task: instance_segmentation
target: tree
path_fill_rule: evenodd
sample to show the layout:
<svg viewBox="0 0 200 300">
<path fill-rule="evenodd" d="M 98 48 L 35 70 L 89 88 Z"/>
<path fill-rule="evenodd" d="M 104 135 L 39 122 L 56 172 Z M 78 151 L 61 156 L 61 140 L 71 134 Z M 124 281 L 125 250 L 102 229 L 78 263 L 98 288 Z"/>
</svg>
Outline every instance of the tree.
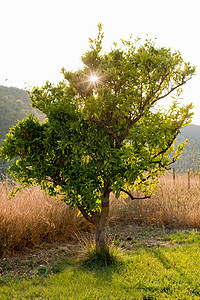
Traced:
<svg viewBox="0 0 200 300">
<path fill-rule="evenodd" d="M 56 86 L 48 82 L 41 88 L 35 87 L 30 95 L 33 106 L 43 112 L 46 116 L 46 121 L 42 124 L 31 115 L 11 129 L 1 149 L 1 157 L 8 159 L 19 158 L 10 168 L 10 173 L 23 186 L 34 184 L 39 185 L 51 195 L 58 195 L 72 208 L 77 206 L 83 216 L 96 227 L 96 251 L 108 250 L 109 198 L 111 192 L 115 193 L 118 199 L 120 192 L 126 193 L 133 199 L 131 190 L 140 190 L 146 195 L 151 193 L 157 185 L 159 175 L 163 173 L 179 156 L 184 147 L 185 143 L 178 146 L 171 160 L 167 156 L 173 151 L 176 137 L 182 127 L 188 124 L 191 119 L 191 104 L 179 107 L 176 100 L 168 111 L 157 110 L 153 109 L 158 101 L 166 99 L 175 89 L 180 96 L 180 89 L 192 76 L 195 72 L 195 68 L 188 63 L 184 62 L 179 52 L 172 53 L 170 49 L 156 47 L 153 41 L 146 39 L 142 45 L 136 40 L 122 41 L 121 49 L 115 44 L 113 49 L 108 53 L 102 53 L 102 24 L 98 24 L 99 32 L 95 40 L 90 39 L 90 49 L 82 56 L 83 68 L 75 72 L 69 72 L 63 69 L 64 80 Z"/>
</svg>

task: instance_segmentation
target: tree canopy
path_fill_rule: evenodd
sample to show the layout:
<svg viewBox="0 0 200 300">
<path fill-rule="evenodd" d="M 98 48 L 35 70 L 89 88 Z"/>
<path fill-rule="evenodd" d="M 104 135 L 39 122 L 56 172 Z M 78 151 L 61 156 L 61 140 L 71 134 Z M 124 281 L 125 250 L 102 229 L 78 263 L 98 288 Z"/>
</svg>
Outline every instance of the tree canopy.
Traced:
<svg viewBox="0 0 200 300">
<path fill-rule="evenodd" d="M 157 102 L 163 100 L 167 101 L 169 95 L 176 90 L 179 96 L 181 92 L 181 87 L 195 74 L 195 68 L 183 60 L 179 51 L 173 52 L 169 49 L 156 47 L 154 42 L 146 39 L 142 44 L 140 40 L 123 41 L 120 48 L 116 43 L 109 53 L 102 53 L 102 42 L 103 38 L 102 25 L 99 23 L 99 32 L 96 39 L 90 39 L 90 48 L 82 57 L 83 67 L 75 72 L 62 70 L 65 79 L 56 86 L 48 82 L 41 88 L 35 87 L 32 91 L 30 96 L 33 106 L 43 112 L 46 116 L 46 121 L 42 124 L 31 115 L 11 129 L 1 150 L 1 157 L 9 159 L 20 157 L 10 168 L 10 172 L 22 185 L 37 184 L 53 196 L 57 194 L 72 207 L 78 207 L 85 218 L 96 226 L 96 241 L 98 249 L 103 248 L 107 245 L 107 235 L 109 204 L 109 196 L 112 191 L 118 198 L 121 191 L 131 195 L 131 190 L 141 190 L 145 194 L 150 193 L 156 186 L 158 176 L 164 172 L 179 156 L 184 147 L 185 142 L 178 146 L 171 159 L 167 157 L 174 149 L 174 144 L 179 130 L 191 121 L 191 112 L 192 104 L 181 106 L 175 101 L 168 111 L 153 109 Z"/>
</svg>

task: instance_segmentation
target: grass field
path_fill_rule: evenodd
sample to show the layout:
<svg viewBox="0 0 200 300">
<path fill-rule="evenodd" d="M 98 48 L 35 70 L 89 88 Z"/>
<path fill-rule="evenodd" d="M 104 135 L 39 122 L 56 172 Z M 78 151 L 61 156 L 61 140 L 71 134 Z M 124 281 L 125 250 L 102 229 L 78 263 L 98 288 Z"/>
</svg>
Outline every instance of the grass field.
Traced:
<svg viewBox="0 0 200 300">
<path fill-rule="evenodd" d="M 74 237 L 75 233 L 82 231 L 92 231 L 93 227 L 81 216 L 79 215 L 77 210 L 70 211 L 64 202 L 59 202 L 53 198 L 47 196 L 37 187 L 31 187 L 23 191 L 14 198 L 9 200 L 9 194 L 12 188 L 5 182 L 0 184 L 0 253 L 22 250 L 28 247 L 34 247 L 39 245 L 44 242 L 52 243 L 57 241 L 59 242 Z M 126 197 L 121 197 L 116 200 L 113 194 L 111 198 L 110 224 L 133 222 L 139 224 L 144 224 L 177 228 L 178 227 L 200 228 L 200 177 L 196 175 L 190 177 L 190 187 L 188 190 L 188 180 L 185 174 L 178 176 L 174 182 L 170 173 L 161 178 L 159 188 L 150 199 L 133 201 Z M 139 193 L 135 193 L 136 197 L 141 195 Z"/>
<path fill-rule="evenodd" d="M 200 299 L 200 232 L 200 187 L 199 176 L 191 176 L 189 187 L 187 175 L 178 176 L 174 182 L 171 175 L 167 175 L 162 178 L 158 189 L 151 199 L 133 201 L 122 196 L 118 201 L 112 194 L 110 220 L 110 236 L 113 247 L 120 248 L 115 266 L 103 267 L 93 265 L 87 266 L 83 265 L 84 250 L 94 238 L 93 228 L 75 211 L 69 211 L 65 204 L 45 195 L 36 187 L 24 190 L 21 194 L 12 199 L 8 200 L 11 187 L 6 183 L 0 185 L 0 299 L 115 299 Z M 134 196 L 141 196 L 137 192 Z"/>
<path fill-rule="evenodd" d="M 118 254 L 118 259 L 115 265 L 108 267 L 86 266 L 82 263 L 82 259 L 73 258 L 66 256 L 61 259 L 55 264 L 47 263 L 34 268 L 25 275 L 5 275 L 0 278 L 0 299 L 89 299 L 157 299 L 200 299 L 200 279 L 199 274 L 200 258 L 199 251 L 200 233 L 193 230 L 187 231 L 173 231 L 169 234 L 164 231 L 157 233 L 157 238 L 166 245 L 150 244 L 141 242 L 137 244 L 132 243 L 132 249 L 127 250 L 126 248 Z"/>
</svg>

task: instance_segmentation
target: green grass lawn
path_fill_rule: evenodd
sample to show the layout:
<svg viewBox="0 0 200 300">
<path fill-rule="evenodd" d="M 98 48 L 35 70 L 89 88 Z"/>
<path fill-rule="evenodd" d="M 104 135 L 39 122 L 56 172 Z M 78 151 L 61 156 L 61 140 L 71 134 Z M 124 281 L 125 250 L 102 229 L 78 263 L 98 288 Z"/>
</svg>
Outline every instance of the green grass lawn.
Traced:
<svg viewBox="0 0 200 300">
<path fill-rule="evenodd" d="M 8 276 L 0 277 L 0 299 L 59 299 L 138 299 L 200 299 L 200 233 L 193 231 L 186 231 L 164 236 L 163 240 L 168 241 L 170 245 L 162 246 L 148 245 L 146 244 L 134 245 L 131 251 L 123 251 L 116 265 L 108 267 L 85 267 L 80 261 L 72 260 L 64 260 L 55 266 L 41 266 L 30 275 L 24 277 Z"/>
</svg>

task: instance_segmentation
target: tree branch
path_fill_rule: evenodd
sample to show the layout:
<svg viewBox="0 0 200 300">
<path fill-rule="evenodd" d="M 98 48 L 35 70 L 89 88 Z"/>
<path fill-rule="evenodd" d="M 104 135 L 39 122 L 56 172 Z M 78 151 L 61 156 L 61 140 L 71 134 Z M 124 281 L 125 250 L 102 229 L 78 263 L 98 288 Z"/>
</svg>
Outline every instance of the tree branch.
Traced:
<svg viewBox="0 0 200 300">
<path fill-rule="evenodd" d="M 91 211 L 91 216 L 89 215 L 83 206 L 79 203 L 77 204 L 76 204 L 81 213 L 85 219 L 89 222 L 94 225 L 99 222 L 100 217 L 100 213 L 99 212 Z"/>
<path fill-rule="evenodd" d="M 151 104 L 153 104 L 157 101 L 166 97 L 173 92 L 173 91 L 186 83 L 187 82 L 183 80 L 183 81 L 174 87 L 172 87 L 170 91 L 169 91 L 164 95 L 157 98 L 158 99 Z"/>
<path fill-rule="evenodd" d="M 119 190 L 127 194 L 131 199 L 132 200 L 139 200 L 148 199 L 149 198 L 150 200 L 151 196 L 146 196 L 146 195 L 143 197 L 133 197 L 131 193 L 123 189 Z"/>
<path fill-rule="evenodd" d="M 104 122 L 99 121 L 94 119 L 95 118 L 91 118 L 91 121 L 95 123 L 97 126 L 102 128 L 105 129 L 106 132 L 111 135 L 118 145 L 119 143 L 120 145 L 120 141 L 114 132 L 109 129 Z"/>
<path fill-rule="evenodd" d="M 178 124 L 176 125 L 178 125 L 175 130 L 175 134 L 173 135 L 171 139 L 168 143 L 168 147 L 162 150 L 158 153 L 153 156 L 153 159 L 159 156 L 160 155 L 165 153 L 171 146 L 176 138 L 178 134 L 178 132 L 177 132 L 181 127 L 184 121 L 184 120 Z"/>
<path fill-rule="evenodd" d="M 89 222 L 93 224 L 92 219 L 92 217 L 90 217 L 84 208 L 81 204 L 77 204 L 77 206 L 84 218 Z"/>
<path fill-rule="evenodd" d="M 161 80 L 160 83 L 155 91 L 153 90 L 151 91 L 149 96 L 146 99 L 143 104 L 142 106 L 142 96 L 141 99 L 140 107 L 139 111 L 141 115 L 143 113 L 145 108 L 150 102 L 153 97 L 158 93 L 162 86 L 162 85 L 166 78 L 169 74 L 170 73 L 168 73 L 164 75 Z M 152 105 L 159 99 L 157 99 L 153 101 L 151 103 Z"/>
<path fill-rule="evenodd" d="M 153 159 L 161 155 L 162 154 L 163 154 L 170 148 L 174 141 L 177 135 L 172 137 L 174 138 L 169 142 L 168 141 L 168 146 L 167 147 L 163 149 L 159 152 L 153 156 Z"/>
</svg>

